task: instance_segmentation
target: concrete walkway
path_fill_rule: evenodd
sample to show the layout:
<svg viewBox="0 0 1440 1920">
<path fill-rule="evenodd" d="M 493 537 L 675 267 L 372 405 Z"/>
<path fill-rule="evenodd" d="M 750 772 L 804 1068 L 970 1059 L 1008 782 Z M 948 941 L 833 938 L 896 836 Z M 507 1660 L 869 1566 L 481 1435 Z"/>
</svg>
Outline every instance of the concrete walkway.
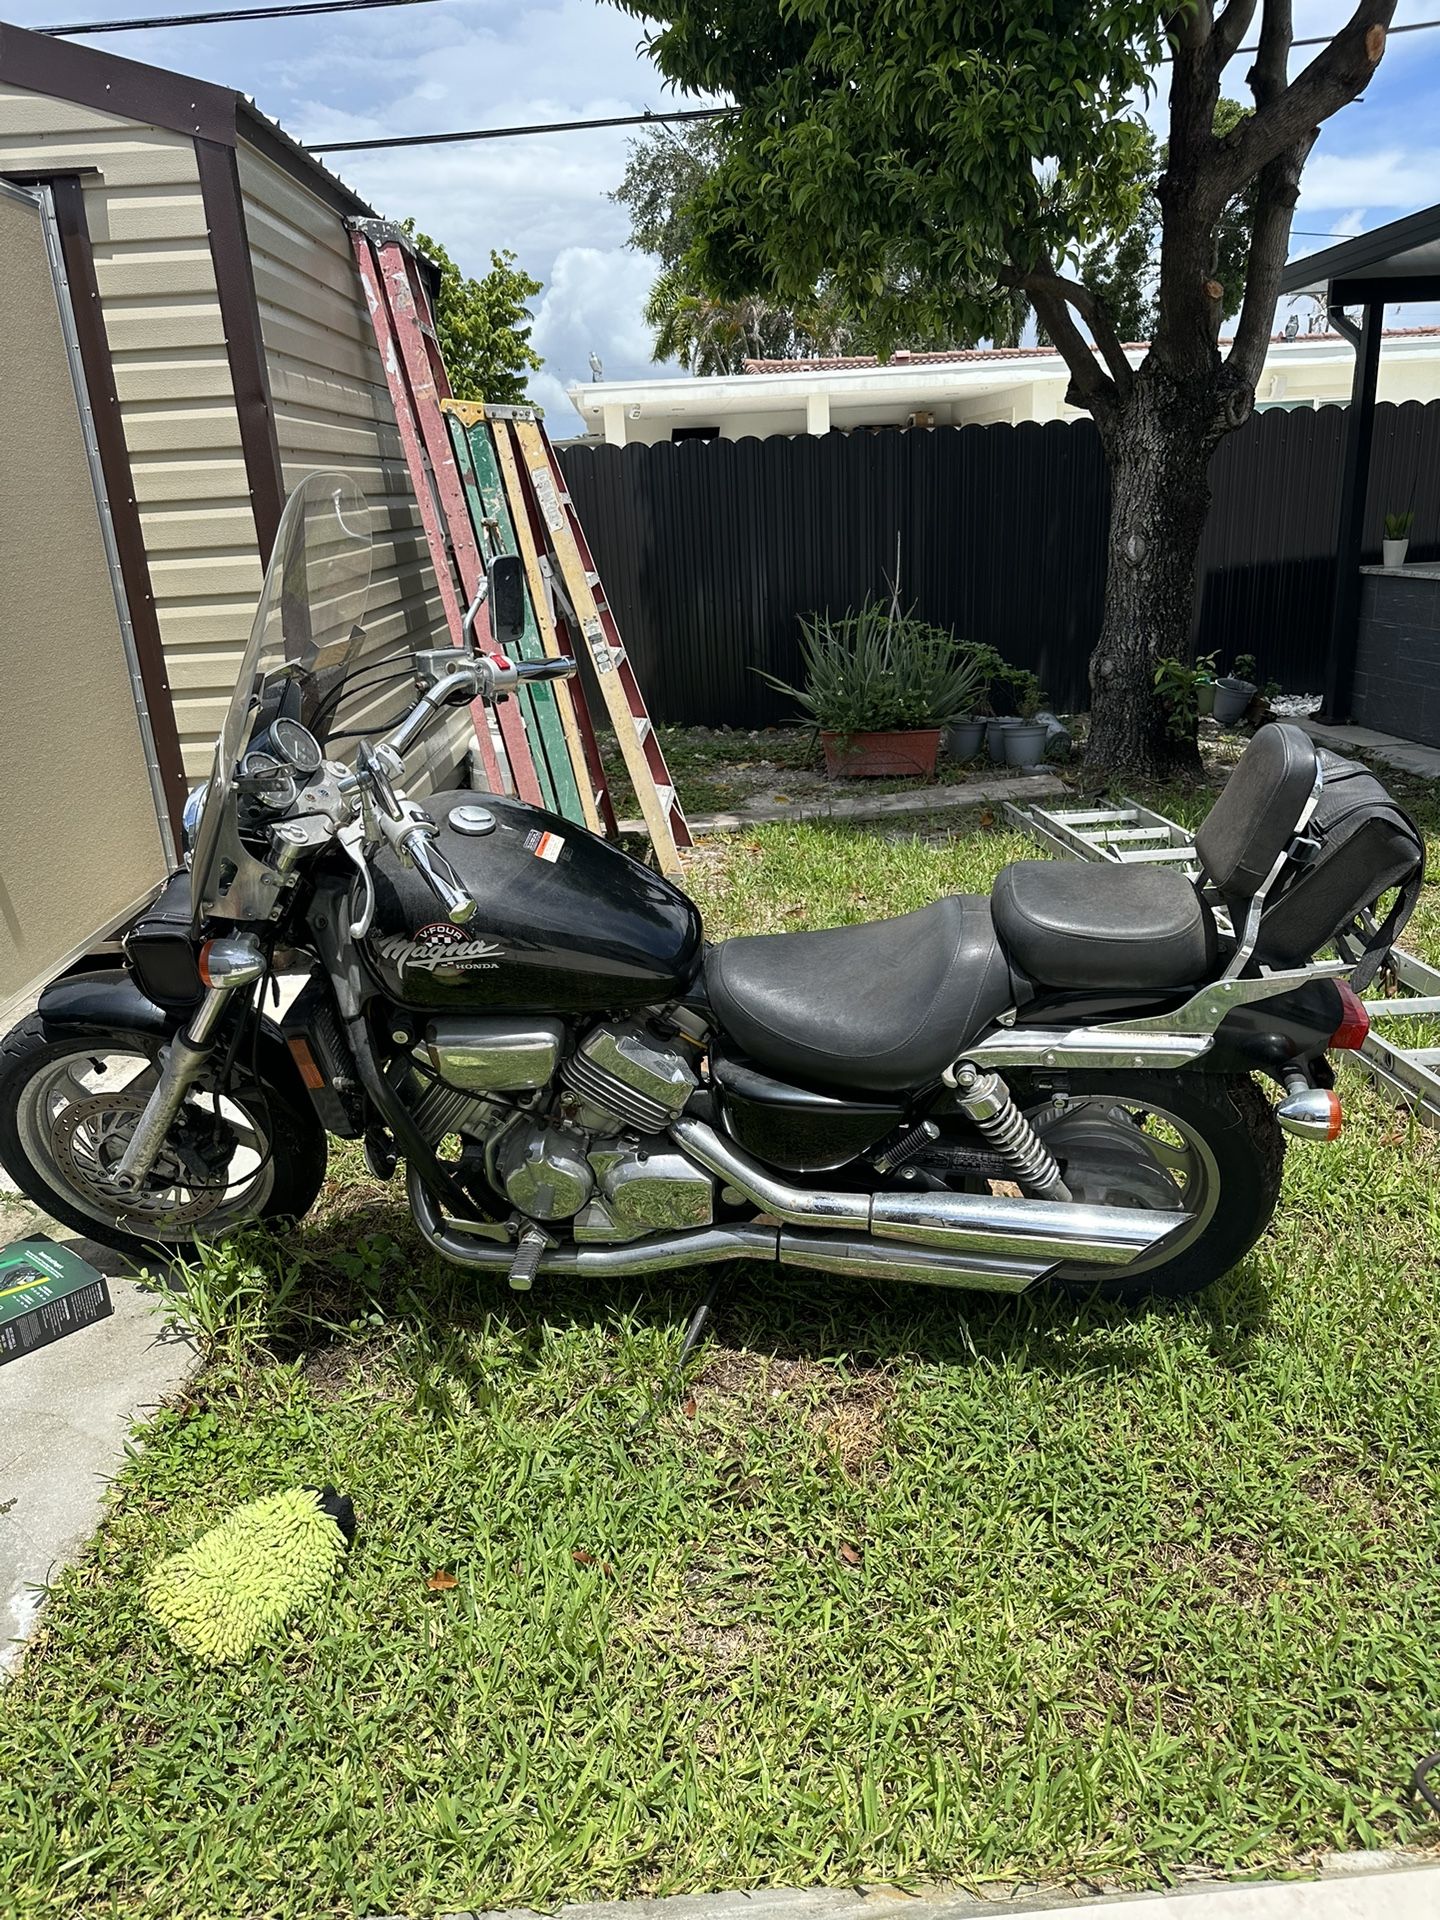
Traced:
<svg viewBox="0 0 1440 1920">
<path fill-rule="evenodd" d="M 997 1915 L 1090 1914 L 1120 1908 L 1115 1920 L 1435 1920 L 1440 1913 L 1440 1866 L 1427 1866 L 1402 1855 L 1362 1854 L 1329 1856 L 1319 1878 L 1287 1881 L 1201 1882 L 1170 1893 L 1080 1897 L 1064 1892 L 998 1886 L 988 1895 L 939 1892 L 911 1895 L 892 1888 L 805 1891 L 780 1889 L 567 1906 L 548 1917 L 525 1909 L 507 1913 L 503 1920 L 894 1920 L 903 1913 L 911 1920 L 996 1920 Z M 479 1920 L 479 1916 L 463 1915 L 448 1920 Z"/>
<path fill-rule="evenodd" d="M 1440 779 L 1440 749 L 1405 740 L 1382 732 L 1355 725 L 1335 726 L 1304 719 L 1300 722 L 1317 743 L 1338 752 L 1361 752 L 1371 759 L 1421 777 Z"/>
<path fill-rule="evenodd" d="M 978 780 L 875 795 L 837 796 L 820 791 L 787 803 L 759 797 L 733 812 L 688 817 L 690 828 L 697 838 L 740 831 L 760 824 L 784 821 L 824 819 L 862 821 L 989 804 L 1064 794 L 1063 783 L 1052 774 L 1039 774 Z M 622 832 L 644 834 L 644 822 L 637 818 L 620 821 Z"/>
<path fill-rule="evenodd" d="M 189 1379 L 199 1358 L 186 1340 L 166 1334 L 153 1294 L 141 1291 L 125 1258 L 44 1217 L 0 1172 L 0 1245 L 43 1233 L 70 1246 L 109 1278 L 114 1315 L 0 1367 L 0 1680 L 18 1664 L 44 1598 L 44 1587 L 83 1547 L 100 1523 L 105 1485 L 120 1467 L 132 1427 Z"/>
</svg>

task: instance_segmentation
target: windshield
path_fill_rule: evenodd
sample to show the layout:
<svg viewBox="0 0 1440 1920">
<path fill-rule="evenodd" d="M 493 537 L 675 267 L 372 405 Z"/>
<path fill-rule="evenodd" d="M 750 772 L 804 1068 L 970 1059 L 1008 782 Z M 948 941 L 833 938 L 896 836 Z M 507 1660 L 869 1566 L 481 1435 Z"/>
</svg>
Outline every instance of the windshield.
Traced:
<svg viewBox="0 0 1440 1920">
<path fill-rule="evenodd" d="M 289 496 L 277 533 L 248 642 L 218 741 L 208 789 L 192 843 L 192 897 L 197 921 L 205 915 L 242 919 L 265 917 L 273 896 L 276 876 L 241 845 L 234 804 L 234 783 L 238 765 L 255 733 L 280 715 L 299 720 L 324 746 L 348 675 L 363 642 L 362 620 L 370 581 L 372 541 L 369 510 L 356 484 L 344 473 L 324 471 L 309 475 Z"/>
</svg>

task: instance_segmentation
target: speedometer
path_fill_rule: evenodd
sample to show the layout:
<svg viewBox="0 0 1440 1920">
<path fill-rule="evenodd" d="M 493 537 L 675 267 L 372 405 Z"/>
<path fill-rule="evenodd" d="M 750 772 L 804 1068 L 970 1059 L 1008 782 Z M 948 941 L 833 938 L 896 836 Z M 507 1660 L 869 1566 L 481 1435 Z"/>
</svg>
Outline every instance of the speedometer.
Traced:
<svg viewBox="0 0 1440 1920">
<path fill-rule="evenodd" d="M 321 747 L 313 735 L 299 722 L 290 718 L 277 718 L 269 729 L 266 743 L 292 771 L 306 777 L 320 771 L 323 757 Z"/>
</svg>

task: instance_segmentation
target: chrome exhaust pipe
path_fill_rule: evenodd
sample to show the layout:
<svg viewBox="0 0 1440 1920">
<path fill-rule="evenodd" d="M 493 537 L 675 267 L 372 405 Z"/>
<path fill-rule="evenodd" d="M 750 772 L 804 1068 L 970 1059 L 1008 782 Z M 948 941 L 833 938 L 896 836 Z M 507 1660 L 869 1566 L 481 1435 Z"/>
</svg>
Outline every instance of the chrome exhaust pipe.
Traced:
<svg viewBox="0 0 1440 1920">
<path fill-rule="evenodd" d="M 1019 1293 L 1048 1270 L 1046 1265 L 1030 1262 L 955 1256 L 929 1249 L 877 1243 L 857 1235 L 821 1236 L 746 1223 L 655 1235 L 634 1243 L 605 1246 L 576 1246 L 574 1242 L 545 1251 L 540 1258 L 536 1276 L 601 1278 L 628 1277 L 677 1267 L 748 1259 L 857 1277 L 899 1280 L 992 1292 Z M 413 1173 L 408 1178 L 409 1201 L 422 1239 L 435 1251 L 456 1264 L 507 1274 L 517 1256 L 515 1243 L 490 1239 L 443 1215 L 433 1197 Z"/>
<path fill-rule="evenodd" d="M 1189 1214 L 979 1195 L 931 1192 L 870 1194 L 801 1189 L 775 1176 L 704 1122 L 681 1116 L 669 1127 L 670 1136 L 688 1153 L 769 1216 L 783 1224 L 821 1230 L 841 1230 L 935 1248 L 959 1257 L 996 1256 L 1003 1262 L 1037 1263 L 1040 1271 L 1068 1260 L 1123 1267 L 1188 1223 Z"/>
</svg>

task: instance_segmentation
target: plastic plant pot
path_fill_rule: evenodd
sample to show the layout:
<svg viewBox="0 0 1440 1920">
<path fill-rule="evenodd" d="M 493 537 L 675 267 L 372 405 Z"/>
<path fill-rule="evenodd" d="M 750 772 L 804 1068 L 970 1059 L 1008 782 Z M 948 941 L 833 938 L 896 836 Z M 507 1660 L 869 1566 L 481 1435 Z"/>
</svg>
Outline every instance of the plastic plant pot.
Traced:
<svg viewBox="0 0 1440 1920">
<path fill-rule="evenodd" d="M 1006 764 L 1013 767 L 1029 767 L 1039 765 L 1044 759 L 1049 731 L 1044 723 L 1022 721 L 1007 729 L 1004 735 Z"/>
<path fill-rule="evenodd" d="M 1217 723 L 1222 726 L 1234 725 L 1242 719 L 1254 698 L 1257 688 L 1250 682 L 1227 676 L 1215 682 L 1213 714 Z"/>
<path fill-rule="evenodd" d="M 989 719 L 987 726 L 987 747 L 989 758 L 994 764 L 1001 765 L 1006 764 L 1005 736 L 1007 731 L 1024 723 L 1015 717 L 998 717 Z"/>
<path fill-rule="evenodd" d="M 1383 565 L 1387 568 L 1400 568 L 1405 565 L 1409 542 L 1408 536 L 1403 539 L 1392 540 L 1387 538 L 1382 540 L 1382 553 Z"/>
<path fill-rule="evenodd" d="M 827 775 L 832 778 L 898 777 L 933 778 L 941 735 L 941 728 L 885 732 L 841 733 L 821 730 Z"/>
<path fill-rule="evenodd" d="M 986 724 L 983 719 L 966 719 L 952 724 L 946 731 L 945 746 L 948 756 L 958 762 L 967 762 L 974 759 L 980 752 L 985 738 Z"/>
</svg>

